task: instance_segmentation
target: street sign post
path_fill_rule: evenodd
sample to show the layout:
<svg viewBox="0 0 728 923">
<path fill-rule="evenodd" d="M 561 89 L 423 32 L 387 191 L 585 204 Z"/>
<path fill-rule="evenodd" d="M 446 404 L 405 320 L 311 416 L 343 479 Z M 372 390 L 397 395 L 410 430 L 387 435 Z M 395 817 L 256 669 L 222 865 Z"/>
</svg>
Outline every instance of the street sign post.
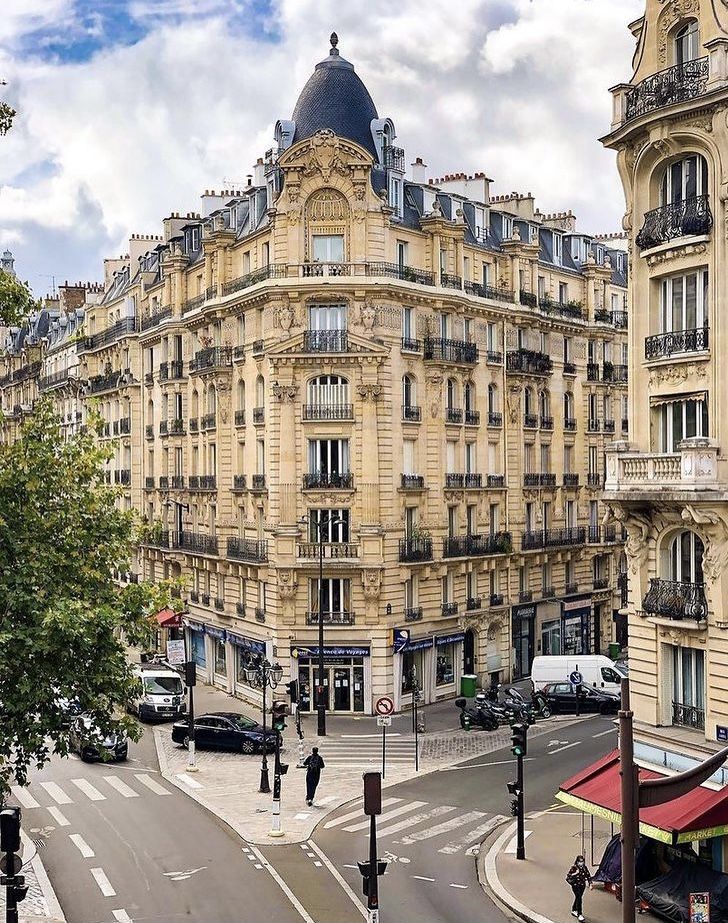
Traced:
<svg viewBox="0 0 728 923">
<path fill-rule="evenodd" d="M 392 722 L 391 716 L 377 716 L 377 725 L 380 727 L 386 727 L 391 726 Z"/>
<path fill-rule="evenodd" d="M 382 728 L 382 779 L 385 779 L 386 767 L 386 730 L 388 726 L 391 726 L 392 720 L 391 715 L 383 716 L 381 715 L 377 717 L 377 725 Z"/>
<path fill-rule="evenodd" d="M 583 682 L 583 677 L 578 668 L 578 664 L 576 667 L 569 675 L 569 681 L 575 692 L 575 716 L 580 717 L 580 693 Z"/>
<path fill-rule="evenodd" d="M 394 702 L 392 698 L 388 696 L 381 696 L 375 703 L 375 711 L 377 715 L 383 716 L 387 716 L 392 714 L 394 710 Z"/>
</svg>

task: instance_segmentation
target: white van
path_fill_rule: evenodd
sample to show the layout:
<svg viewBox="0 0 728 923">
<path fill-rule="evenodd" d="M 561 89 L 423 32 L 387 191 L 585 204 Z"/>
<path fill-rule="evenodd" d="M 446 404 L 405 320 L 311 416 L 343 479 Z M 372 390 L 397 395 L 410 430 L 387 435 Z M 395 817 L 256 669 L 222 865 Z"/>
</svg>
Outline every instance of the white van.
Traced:
<svg viewBox="0 0 728 923">
<path fill-rule="evenodd" d="M 531 678 L 535 690 L 541 690 L 547 683 L 568 682 L 570 674 L 575 671 L 581 673 L 584 684 L 601 690 L 619 695 L 621 679 L 627 677 L 627 672 L 623 666 L 616 664 L 606 655 L 539 655 L 534 658 L 531 671 Z"/>
<path fill-rule="evenodd" d="M 135 675 L 139 678 L 141 685 L 139 697 L 134 704 L 133 711 L 141 720 L 170 720 L 179 718 L 186 713 L 186 703 L 181 675 L 169 665 L 149 664 L 142 664 L 135 668 Z"/>
</svg>

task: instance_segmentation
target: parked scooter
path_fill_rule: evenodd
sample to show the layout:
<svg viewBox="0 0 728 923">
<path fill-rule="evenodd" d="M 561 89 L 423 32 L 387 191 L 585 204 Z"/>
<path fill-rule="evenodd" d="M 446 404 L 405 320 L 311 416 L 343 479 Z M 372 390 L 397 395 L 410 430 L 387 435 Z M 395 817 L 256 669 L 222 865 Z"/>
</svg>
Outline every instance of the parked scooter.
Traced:
<svg viewBox="0 0 728 923">
<path fill-rule="evenodd" d="M 531 706 L 527 704 L 516 690 L 508 689 L 501 701 L 499 694 L 502 687 L 500 684 L 490 687 L 487 695 L 491 707 L 498 716 L 501 724 L 525 723 L 529 725 L 535 722 L 536 716 Z M 511 696 L 510 693 L 517 693 Z"/>
<path fill-rule="evenodd" d="M 476 727 L 489 731 L 496 730 L 499 724 L 498 718 L 494 715 L 489 703 L 485 701 L 478 702 L 476 697 L 476 703 L 468 707 L 466 698 L 456 698 L 454 704 L 460 711 L 460 725 L 464 730 L 468 727 Z"/>
<path fill-rule="evenodd" d="M 506 701 L 513 702 L 514 706 L 528 709 L 534 715 L 546 718 L 551 717 L 551 709 L 545 697 L 540 693 L 532 693 L 530 703 L 526 702 L 521 692 L 513 687 L 509 687 L 506 691 Z"/>
</svg>

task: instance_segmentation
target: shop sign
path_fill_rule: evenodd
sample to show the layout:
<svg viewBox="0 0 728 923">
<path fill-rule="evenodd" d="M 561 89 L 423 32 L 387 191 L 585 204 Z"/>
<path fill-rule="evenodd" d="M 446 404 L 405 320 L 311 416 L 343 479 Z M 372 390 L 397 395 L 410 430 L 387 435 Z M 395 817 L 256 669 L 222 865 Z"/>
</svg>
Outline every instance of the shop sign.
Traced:
<svg viewBox="0 0 728 923">
<path fill-rule="evenodd" d="M 724 726 L 716 725 L 716 737 L 717 741 L 728 742 L 728 727 Z"/>
<path fill-rule="evenodd" d="M 205 632 L 205 625 L 188 618 L 184 618 L 184 625 L 193 631 L 200 632 Z"/>
<path fill-rule="evenodd" d="M 583 611 L 589 612 L 591 609 L 591 596 L 582 596 L 562 601 L 563 612 L 575 613 Z"/>
<path fill-rule="evenodd" d="M 524 605 L 512 606 L 512 616 L 514 620 L 521 619 L 531 619 L 535 617 L 536 608 L 535 604 L 528 604 Z"/>
<path fill-rule="evenodd" d="M 185 642 L 182 640 L 169 640 L 166 645 L 167 651 L 167 660 L 170 665 L 180 665 L 185 663 Z"/>
<path fill-rule="evenodd" d="M 334 647 L 324 646 L 324 657 L 332 656 L 361 657 L 370 656 L 370 650 L 368 647 L 350 646 L 338 646 Z M 314 657 L 319 655 L 319 646 L 313 646 L 291 645 L 291 655 L 295 658 L 304 657 Z"/>
<path fill-rule="evenodd" d="M 690 923 L 709 923 L 710 919 L 709 896 L 709 892 L 691 892 L 689 895 L 689 917 Z"/>
<path fill-rule="evenodd" d="M 441 646 L 453 643 L 462 642 L 464 639 L 464 631 L 443 636 L 435 637 L 435 646 Z"/>
<path fill-rule="evenodd" d="M 262 655 L 265 653 L 265 646 L 264 642 L 248 638 L 230 631 L 227 631 L 227 640 L 234 645 Z"/>
<path fill-rule="evenodd" d="M 425 649 L 433 647 L 433 639 L 431 638 L 415 639 L 411 639 L 406 648 L 407 651 L 411 651 Z"/>
<path fill-rule="evenodd" d="M 218 640 L 224 641 L 226 638 L 226 631 L 215 626 L 207 625 L 205 627 L 205 633 Z"/>
<path fill-rule="evenodd" d="M 410 639 L 410 633 L 409 629 L 400 629 L 394 628 L 392 631 L 392 645 L 394 653 L 400 653 L 408 647 Z"/>
</svg>

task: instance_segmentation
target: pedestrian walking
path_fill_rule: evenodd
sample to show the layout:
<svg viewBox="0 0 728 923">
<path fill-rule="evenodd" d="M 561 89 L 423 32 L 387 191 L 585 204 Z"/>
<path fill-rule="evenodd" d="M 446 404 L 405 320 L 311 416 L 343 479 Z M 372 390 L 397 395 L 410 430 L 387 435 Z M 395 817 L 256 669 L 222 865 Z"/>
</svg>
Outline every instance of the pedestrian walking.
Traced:
<svg viewBox="0 0 728 923">
<path fill-rule="evenodd" d="M 304 761 L 303 765 L 306 769 L 306 802 L 311 807 L 320 779 L 321 770 L 326 767 L 324 761 L 320 755 L 317 747 L 313 747 L 312 752 Z"/>
<path fill-rule="evenodd" d="M 571 914 L 578 919 L 579 923 L 583 923 L 584 919 L 583 912 L 583 896 L 587 885 L 592 889 L 592 877 L 586 865 L 585 860 L 583 855 L 577 855 L 573 864 L 568 871 L 565 880 L 571 886 L 574 896 L 574 900 L 572 905 Z"/>
</svg>

